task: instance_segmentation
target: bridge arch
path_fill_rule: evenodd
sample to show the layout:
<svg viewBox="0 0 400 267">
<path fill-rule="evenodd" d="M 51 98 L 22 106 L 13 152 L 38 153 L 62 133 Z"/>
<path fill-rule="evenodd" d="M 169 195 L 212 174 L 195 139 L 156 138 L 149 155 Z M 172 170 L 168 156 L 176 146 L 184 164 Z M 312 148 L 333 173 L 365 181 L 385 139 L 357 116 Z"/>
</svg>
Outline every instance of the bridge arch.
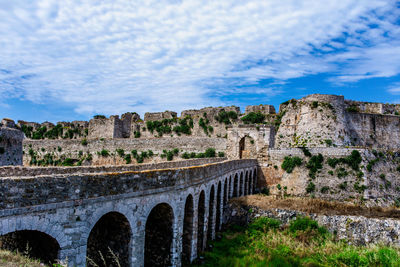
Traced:
<svg viewBox="0 0 400 267">
<path fill-rule="evenodd" d="M 253 171 L 253 185 L 252 189 L 253 193 L 254 193 L 257 186 L 257 181 L 258 183 L 257 178 L 257 170 L 256 167 Z"/>
<path fill-rule="evenodd" d="M 194 202 L 192 194 L 189 194 L 186 199 L 185 203 L 184 214 L 183 226 L 182 245 L 182 263 L 186 263 L 184 264 L 190 263 L 191 259 L 192 251 L 193 236 L 194 222 Z"/>
<path fill-rule="evenodd" d="M 221 181 L 218 182 L 217 190 L 217 194 L 216 209 L 215 229 L 215 231 L 219 231 L 221 227 L 221 221 L 222 207 L 221 202 L 222 192 L 222 188 Z"/>
<path fill-rule="evenodd" d="M 197 226 L 198 224 L 197 237 L 197 255 L 203 251 L 204 247 L 204 242 L 205 214 L 205 192 L 206 191 L 202 190 L 199 195 L 198 206 L 198 221 Z"/>
<path fill-rule="evenodd" d="M 244 195 L 248 195 L 249 193 L 249 171 L 247 171 L 245 172 L 244 187 Z"/>
<path fill-rule="evenodd" d="M 227 201 L 229 197 L 228 193 L 229 195 L 228 183 L 228 179 L 229 178 L 225 177 L 224 182 L 224 186 L 222 187 L 224 187 L 223 191 L 224 189 L 223 198 L 223 205 L 224 207 L 227 203 Z"/>
<path fill-rule="evenodd" d="M 161 203 L 153 207 L 150 212 L 147 218 L 145 228 L 145 241 L 144 262 L 144 266 L 168 266 L 172 265 L 172 261 L 173 233 L 174 215 L 173 208 L 169 204 L 165 203 Z"/>
<path fill-rule="evenodd" d="M 243 189 L 244 185 L 243 172 L 240 172 L 239 188 L 239 195 L 237 196 L 241 197 L 239 196 L 243 196 L 243 192 L 244 194 Z"/>
<path fill-rule="evenodd" d="M 87 245 L 86 260 L 87 266 L 101 266 L 105 262 L 107 266 L 129 266 L 130 262 L 130 245 L 132 237 L 132 232 L 130 224 L 127 218 L 121 213 L 115 211 L 111 211 L 101 216 L 91 230 L 87 240 Z"/>
<path fill-rule="evenodd" d="M 211 185 L 209 196 L 208 209 L 208 224 L 207 237 L 207 241 L 213 239 L 214 235 L 213 236 L 215 224 L 214 212 L 215 210 L 215 190 L 214 185 Z"/>
<path fill-rule="evenodd" d="M 61 248 L 58 241 L 55 238 L 44 232 L 35 230 L 17 230 L 0 236 L 0 248 L 6 250 L 13 251 L 17 251 L 26 253 L 30 258 L 37 259 L 46 264 L 51 264 L 56 263 L 59 258 L 60 250 Z"/>
<path fill-rule="evenodd" d="M 239 193 L 239 182 L 238 173 L 236 173 L 234 177 L 233 186 L 233 192 L 232 197 L 238 197 Z"/>
</svg>

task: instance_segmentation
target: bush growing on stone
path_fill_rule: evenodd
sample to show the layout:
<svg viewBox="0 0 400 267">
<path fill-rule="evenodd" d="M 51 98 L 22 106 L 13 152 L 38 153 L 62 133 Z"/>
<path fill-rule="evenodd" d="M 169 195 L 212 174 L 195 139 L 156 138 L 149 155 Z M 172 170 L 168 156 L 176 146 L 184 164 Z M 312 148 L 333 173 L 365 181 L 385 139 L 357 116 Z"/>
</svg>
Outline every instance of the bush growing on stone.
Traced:
<svg viewBox="0 0 400 267">
<path fill-rule="evenodd" d="M 134 131 L 134 138 L 140 138 L 141 136 L 141 135 L 140 131 Z"/>
<path fill-rule="evenodd" d="M 386 177 L 385 174 L 384 175 L 383 173 L 378 176 L 383 180 L 385 180 Z"/>
<path fill-rule="evenodd" d="M 131 155 L 132 154 L 126 154 L 124 157 L 124 159 L 126 163 L 126 164 L 130 164 L 132 160 Z"/>
<path fill-rule="evenodd" d="M 190 158 L 196 158 L 196 153 L 195 152 L 191 152 L 190 154 Z"/>
<path fill-rule="evenodd" d="M 223 152 L 218 152 L 218 157 L 225 157 L 225 153 Z"/>
<path fill-rule="evenodd" d="M 283 164 L 282 162 L 281 168 L 287 172 L 287 173 L 291 173 L 294 169 L 296 166 L 300 166 L 302 163 L 302 159 L 296 156 L 294 157 L 286 156 L 284 159 Z"/>
<path fill-rule="evenodd" d="M 306 192 L 309 193 L 311 193 L 315 191 L 315 187 L 316 187 L 314 183 L 310 181 L 307 186 L 306 188 Z"/>
<path fill-rule="evenodd" d="M 251 124 L 263 123 L 265 119 L 265 115 L 260 112 L 250 112 L 250 113 L 242 117 L 241 120 L 246 124 L 253 123 Z"/>
<path fill-rule="evenodd" d="M 59 145 L 57 148 L 58 153 L 59 152 L 63 151 L 62 150 L 62 149 Z"/>
<path fill-rule="evenodd" d="M 320 191 L 321 193 L 325 194 L 329 191 L 329 187 L 327 186 L 323 186 Z"/>
<path fill-rule="evenodd" d="M 223 108 L 215 117 L 216 120 L 220 123 L 225 123 L 223 124 L 227 125 L 231 124 L 231 120 L 229 119 L 237 119 L 237 113 L 233 111 L 226 112 Z"/>
<path fill-rule="evenodd" d="M 86 138 L 85 138 L 81 140 L 81 145 L 86 146 L 87 146 L 88 142 Z"/>
<path fill-rule="evenodd" d="M 214 148 L 207 148 L 204 154 L 205 154 L 205 157 L 210 158 L 210 157 L 214 157 L 216 156 L 216 152 Z"/>
<path fill-rule="evenodd" d="M 131 153 L 134 158 L 137 158 L 138 155 L 137 150 L 132 150 Z"/>
<path fill-rule="evenodd" d="M 103 157 L 108 157 L 110 155 L 108 150 L 104 149 L 102 149 L 99 153 L 98 151 L 98 155 L 102 156 Z"/>
<path fill-rule="evenodd" d="M 355 113 L 359 112 L 359 108 L 355 105 L 351 105 L 350 107 L 346 108 L 346 111 L 349 112 Z"/>
<path fill-rule="evenodd" d="M 184 152 L 182 155 L 182 158 L 187 159 L 191 158 L 190 157 L 190 154 L 188 152 Z"/>
<path fill-rule="evenodd" d="M 347 181 L 344 182 L 340 184 L 339 185 L 338 187 L 340 188 L 338 189 L 345 190 L 347 189 Z"/>
<path fill-rule="evenodd" d="M 148 153 L 148 157 L 152 157 L 154 154 L 155 153 L 151 150 L 148 150 L 147 155 Z"/>
<path fill-rule="evenodd" d="M 300 149 L 302 150 L 304 155 L 307 157 L 311 157 L 312 155 L 310 151 L 309 151 L 307 147 L 301 147 Z"/>
<path fill-rule="evenodd" d="M 309 237 L 313 238 L 326 237 L 328 233 L 328 230 L 324 227 L 320 227 L 317 222 L 308 217 L 299 217 L 289 223 L 289 231 L 296 236 L 297 236 L 302 233 L 305 233 L 309 235 Z"/>
<path fill-rule="evenodd" d="M 328 139 L 324 140 L 328 147 L 331 147 L 333 143 L 331 139 Z"/>
<path fill-rule="evenodd" d="M 121 157 L 124 157 L 125 153 L 123 149 L 116 149 L 117 154 Z"/>
<path fill-rule="evenodd" d="M 172 161 L 173 159 L 174 154 L 173 151 L 168 151 L 166 155 L 168 161 Z"/>
<path fill-rule="evenodd" d="M 260 231 L 265 233 L 272 229 L 279 229 L 281 223 L 282 222 L 276 219 L 265 217 L 261 217 L 256 219 L 249 225 L 248 230 L 250 233 L 256 231 Z"/>
<path fill-rule="evenodd" d="M 313 109 L 317 108 L 319 104 L 318 101 L 313 101 L 311 105 L 311 106 Z"/>
<path fill-rule="evenodd" d="M 355 191 L 359 193 L 362 193 L 368 188 L 364 185 L 362 185 L 360 186 L 359 182 L 356 182 L 353 187 Z"/>
<path fill-rule="evenodd" d="M 63 166 L 73 166 L 74 164 L 74 160 L 70 158 L 66 158 L 62 163 Z"/>
<path fill-rule="evenodd" d="M 96 119 L 106 119 L 106 116 L 102 115 L 94 115 L 93 118 Z"/>
<path fill-rule="evenodd" d="M 337 177 L 340 178 L 346 177 L 348 174 L 349 173 L 345 170 L 347 169 L 341 168 L 340 167 L 337 171 Z"/>
<path fill-rule="evenodd" d="M 318 154 L 317 156 L 312 156 L 308 162 L 307 162 L 306 166 L 309 170 L 309 176 L 314 179 L 316 174 L 319 169 L 322 169 L 323 165 L 322 164 L 324 159 L 323 158 L 322 154 Z"/>
</svg>

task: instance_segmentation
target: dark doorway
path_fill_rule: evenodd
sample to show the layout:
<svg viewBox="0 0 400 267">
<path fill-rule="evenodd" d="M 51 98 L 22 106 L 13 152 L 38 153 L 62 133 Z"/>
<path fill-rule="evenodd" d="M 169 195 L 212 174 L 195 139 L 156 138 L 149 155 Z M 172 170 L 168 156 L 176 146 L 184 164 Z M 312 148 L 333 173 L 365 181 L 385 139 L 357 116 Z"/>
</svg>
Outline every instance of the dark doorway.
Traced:
<svg viewBox="0 0 400 267">
<path fill-rule="evenodd" d="M 190 193 L 186 199 L 184 217 L 183 228 L 182 249 L 182 263 L 186 264 L 190 263 L 191 257 L 192 246 L 193 228 L 193 198 L 191 194 Z"/>
<path fill-rule="evenodd" d="M 39 231 L 29 230 L 22 230 L 9 233 L 0 237 L 0 249 L 7 250 L 21 253 L 31 258 L 40 260 L 42 263 L 50 265 L 57 262 L 60 247 L 56 239 L 55 239 L 49 235 Z"/>
<path fill-rule="evenodd" d="M 146 222 L 145 241 L 145 267 L 162 266 L 162 267 L 171 266 L 171 249 L 173 238 L 173 221 L 174 217 L 172 208 L 166 203 L 161 203 L 154 207 L 150 213 L 148 217 Z"/>
<path fill-rule="evenodd" d="M 205 217 L 205 195 L 204 191 L 201 191 L 199 198 L 198 209 L 198 225 L 197 244 L 197 255 L 203 251 L 204 245 L 204 229 L 205 223 L 204 225 Z"/>
<path fill-rule="evenodd" d="M 87 266 L 128 266 L 130 261 L 129 252 L 129 246 L 131 238 L 131 230 L 130 225 L 125 216 L 117 212 L 111 212 L 102 216 L 95 225 L 91 231 L 87 243 Z"/>
</svg>

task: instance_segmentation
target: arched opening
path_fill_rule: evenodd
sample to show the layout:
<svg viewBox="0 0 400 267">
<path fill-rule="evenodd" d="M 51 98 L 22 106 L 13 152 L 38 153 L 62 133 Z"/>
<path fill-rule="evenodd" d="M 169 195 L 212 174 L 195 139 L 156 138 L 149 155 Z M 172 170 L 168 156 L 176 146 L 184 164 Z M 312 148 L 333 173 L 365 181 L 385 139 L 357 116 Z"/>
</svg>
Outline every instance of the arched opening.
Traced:
<svg viewBox="0 0 400 267">
<path fill-rule="evenodd" d="M 239 196 L 242 196 L 243 194 L 243 172 L 241 172 L 240 176 L 239 191 Z"/>
<path fill-rule="evenodd" d="M 211 187 L 209 199 L 209 210 L 208 225 L 207 240 L 212 240 L 213 235 L 214 221 L 214 215 L 213 217 L 214 211 L 214 193 L 215 195 L 214 185 L 211 186 Z"/>
<path fill-rule="evenodd" d="M 205 195 L 204 191 L 201 191 L 199 199 L 198 208 L 198 225 L 197 244 L 197 254 L 198 254 L 203 251 L 204 241 L 204 232 L 205 208 Z"/>
<path fill-rule="evenodd" d="M 253 173 L 251 170 L 249 173 L 249 194 L 252 194 L 253 192 L 252 188 L 253 184 L 253 177 L 252 179 L 253 175 Z"/>
<path fill-rule="evenodd" d="M 228 193 L 228 201 L 232 196 L 233 198 L 232 185 L 232 176 L 229 177 Z"/>
<path fill-rule="evenodd" d="M 253 138 L 249 136 L 244 136 L 239 142 L 239 158 L 242 159 L 255 158 L 256 156 L 256 149 L 255 142 Z"/>
<path fill-rule="evenodd" d="M 17 251 L 33 259 L 39 259 L 42 263 L 51 265 L 57 261 L 60 247 L 56 239 L 45 233 L 39 231 L 31 230 L 22 230 L 9 233 L 0 237 L 0 249 L 7 250 L 16 252 Z"/>
<path fill-rule="evenodd" d="M 109 212 L 101 217 L 94 226 L 89 235 L 87 243 L 87 266 L 128 266 L 130 261 L 129 252 L 129 246 L 131 239 L 131 230 L 129 222 L 125 216 L 117 212 Z"/>
<path fill-rule="evenodd" d="M 237 197 L 238 195 L 238 176 L 239 175 L 235 174 L 234 181 L 233 193 L 233 197 Z"/>
<path fill-rule="evenodd" d="M 173 238 L 173 221 L 174 217 L 172 207 L 165 203 L 161 203 L 154 207 L 151 211 L 148 217 L 146 222 L 145 237 L 145 253 L 144 257 L 145 267 L 150 266 L 171 266 L 171 249 Z"/>
<path fill-rule="evenodd" d="M 191 258 L 193 229 L 193 218 L 194 220 L 193 211 L 193 198 L 191 194 L 190 193 L 186 199 L 184 215 L 183 228 L 182 249 L 182 262 L 186 264 L 190 262 Z"/>
<path fill-rule="evenodd" d="M 221 182 L 219 182 L 218 185 L 217 190 L 217 194 L 216 217 L 216 224 L 215 230 L 218 231 L 220 230 L 220 226 L 221 212 Z"/>
<path fill-rule="evenodd" d="M 223 201 L 223 205 L 226 205 L 227 204 L 228 194 L 227 196 L 228 192 L 228 187 L 227 189 L 228 183 L 227 179 L 226 177 L 224 184 L 224 192 Z"/>
<path fill-rule="evenodd" d="M 257 184 L 257 170 L 254 170 L 253 175 L 253 192 L 255 192 Z"/>
<path fill-rule="evenodd" d="M 248 188 L 249 180 L 248 171 L 246 171 L 244 185 L 244 195 L 248 195 L 249 193 L 249 186 Z"/>
</svg>

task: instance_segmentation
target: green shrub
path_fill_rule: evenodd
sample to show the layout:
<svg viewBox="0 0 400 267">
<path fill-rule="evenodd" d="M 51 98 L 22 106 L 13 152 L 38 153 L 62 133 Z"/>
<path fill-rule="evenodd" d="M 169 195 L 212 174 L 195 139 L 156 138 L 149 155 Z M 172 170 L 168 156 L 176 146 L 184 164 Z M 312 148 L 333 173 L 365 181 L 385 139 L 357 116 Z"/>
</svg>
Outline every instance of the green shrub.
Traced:
<svg viewBox="0 0 400 267">
<path fill-rule="evenodd" d="M 144 158 L 140 156 L 139 156 L 136 158 L 138 164 L 139 163 L 143 163 L 144 162 Z"/>
<path fill-rule="evenodd" d="M 316 187 L 314 183 L 310 181 L 307 186 L 306 188 L 306 192 L 309 193 L 311 193 L 315 191 L 315 187 Z"/>
<path fill-rule="evenodd" d="M 341 168 L 340 167 L 337 171 L 337 177 L 339 178 L 346 177 L 348 174 L 349 173 L 345 170 L 347 169 Z"/>
<path fill-rule="evenodd" d="M 301 147 L 300 149 L 302 150 L 304 155 L 307 157 L 311 157 L 312 155 L 310 151 L 309 151 L 307 147 Z"/>
<path fill-rule="evenodd" d="M 126 164 L 130 164 L 132 161 L 131 154 L 127 154 L 124 156 L 124 160 L 126 161 Z"/>
<path fill-rule="evenodd" d="M 281 168 L 287 172 L 287 173 L 291 173 L 294 169 L 296 166 L 300 166 L 302 163 L 302 159 L 296 156 L 294 157 L 286 156 L 284 159 L 283 164 L 282 162 Z"/>
<path fill-rule="evenodd" d="M 134 158 L 137 158 L 138 157 L 138 153 L 137 150 L 132 150 L 131 153 Z"/>
<path fill-rule="evenodd" d="M 76 160 L 70 158 L 66 158 L 62 163 L 63 166 L 72 166 L 74 165 L 74 161 Z"/>
<path fill-rule="evenodd" d="M 88 142 L 86 138 L 85 138 L 81 140 L 81 145 L 86 146 L 88 145 Z"/>
<path fill-rule="evenodd" d="M 385 180 L 386 177 L 385 174 L 384 175 L 383 173 L 379 175 L 380 178 L 384 180 Z"/>
<path fill-rule="evenodd" d="M 338 187 L 342 190 L 346 190 L 347 188 L 347 182 L 346 181 L 340 184 L 339 185 Z"/>
<path fill-rule="evenodd" d="M 106 116 L 102 115 L 94 115 L 93 118 L 96 119 L 106 119 Z"/>
<path fill-rule="evenodd" d="M 134 138 L 140 138 L 141 136 L 141 132 L 139 131 L 134 131 Z"/>
<path fill-rule="evenodd" d="M 188 152 L 184 152 L 182 155 L 182 158 L 187 159 L 191 158 L 190 157 L 190 154 Z"/>
<path fill-rule="evenodd" d="M 318 101 L 313 101 L 311 105 L 311 106 L 313 109 L 317 108 L 319 104 Z"/>
<path fill-rule="evenodd" d="M 168 161 L 174 160 L 173 159 L 174 154 L 173 151 L 168 151 L 166 155 Z"/>
<path fill-rule="evenodd" d="M 329 187 L 327 186 L 323 186 L 320 191 L 321 193 L 325 194 L 329 191 Z"/>
<path fill-rule="evenodd" d="M 216 120 L 220 123 L 225 123 L 223 124 L 227 125 L 231 124 L 231 120 L 229 119 L 237 119 L 237 113 L 235 111 L 231 111 L 227 112 L 223 109 L 219 111 L 219 112 L 215 117 Z"/>
<path fill-rule="evenodd" d="M 123 149 L 116 149 L 117 154 L 121 157 L 124 157 L 125 153 Z"/>
<path fill-rule="evenodd" d="M 328 147 L 331 147 L 333 143 L 334 142 L 330 139 L 325 139 L 327 140 L 324 140 Z"/>
<path fill-rule="evenodd" d="M 225 157 L 225 153 L 220 151 L 219 153 L 218 151 L 218 157 Z"/>
<path fill-rule="evenodd" d="M 355 191 L 359 193 L 362 193 L 368 188 L 364 185 L 362 185 L 360 186 L 359 182 L 356 182 L 353 187 Z"/>
<path fill-rule="evenodd" d="M 253 123 L 251 124 L 263 123 L 265 119 L 265 115 L 260 112 L 251 112 L 241 118 L 242 121 L 246 124 Z"/>
<path fill-rule="evenodd" d="M 297 217 L 296 219 L 291 221 L 289 225 L 289 231 L 294 234 L 297 234 L 299 231 L 306 232 L 310 231 L 315 230 L 321 235 L 326 235 L 328 232 L 326 228 L 324 227 L 320 227 L 317 222 L 313 220 L 309 217 Z"/>
<path fill-rule="evenodd" d="M 308 162 L 307 162 L 306 166 L 309 170 L 309 176 L 314 179 L 316 174 L 319 169 L 322 169 L 323 165 L 322 164 L 324 159 L 323 158 L 322 154 L 318 154 L 317 156 L 312 156 Z"/>
<path fill-rule="evenodd" d="M 359 108 L 355 105 L 351 105 L 350 107 L 346 108 L 346 111 L 349 112 L 355 113 L 359 112 Z"/>
<path fill-rule="evenodd" d="M 147 153 L 148 157 L 152 157 L 154 154 L 155 153 L 151 150 L 148 150 Z"/>
<path fill-rule="evenodd" d="M 265 233 L 269 231 L 271 229 L 279 229 L 281 223 L 279 220 L 271 218 L 265 217 L 260 217 L 256 219 L 249 225 L 248 230 L 250 232 L 255 231 L 259 231 Z"/>
<path fill-rule="evenodd" d="M 57 148 L 58 153 L 59 152 L 63 151 L 62 150 L 62 149 L 59 145 Z"/>
<path fill-rule="evenodd" d="M 216 156 L 216 152 L 214 148 L 207 148 L 205 152 L 205 157 L 210 158 L 210 157 L 214 157 Z"/>
<path fill-rule="evenodd" d="M 103 149 L 99 152 L 98 153 L 99 155 L 103 157 L 108 157 L 110 155 L 108 150 L 104 149 Z"/>
</svg>

